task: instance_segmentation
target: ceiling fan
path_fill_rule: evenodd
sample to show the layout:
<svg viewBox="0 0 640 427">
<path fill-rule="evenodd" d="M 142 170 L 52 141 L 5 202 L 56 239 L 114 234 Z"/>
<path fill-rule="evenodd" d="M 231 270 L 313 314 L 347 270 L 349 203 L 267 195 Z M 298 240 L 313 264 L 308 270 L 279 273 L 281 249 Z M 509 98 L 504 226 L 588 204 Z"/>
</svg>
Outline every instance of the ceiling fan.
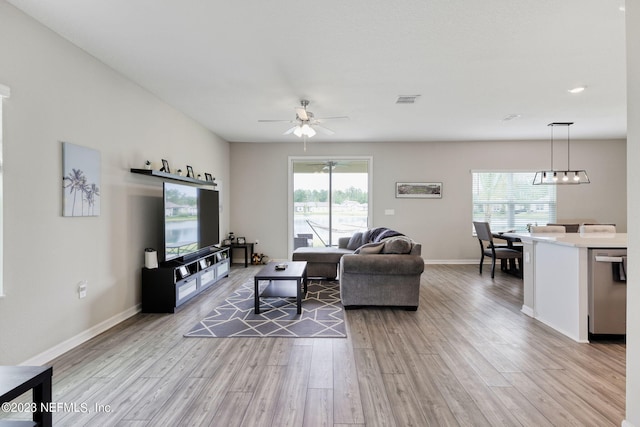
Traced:
<svg viewBox="0 0 640 427">
<path fill-rule="evenodd" d="M 306 140 L 316 135 L 316 130 L 328 135 L 332 135 L 336 132 L 322 125 L 323 121 L 327 120 L 342 119 L 348 119 L 348 116 L 336 116 L 332 117 L 316 118 L 312 112 L 306 109 L 309 104 L 308 100 L 304 99 L 300 101 L 301 106 L 295 108 L 296 116 L 294 120 L 259 120 L 259 122 L 283 122 L 294 123 L 295 125 L 283 133 L 284 135 L 293 134 L 304 140 L 304 148 L 306 152 Z"/>
</svg>

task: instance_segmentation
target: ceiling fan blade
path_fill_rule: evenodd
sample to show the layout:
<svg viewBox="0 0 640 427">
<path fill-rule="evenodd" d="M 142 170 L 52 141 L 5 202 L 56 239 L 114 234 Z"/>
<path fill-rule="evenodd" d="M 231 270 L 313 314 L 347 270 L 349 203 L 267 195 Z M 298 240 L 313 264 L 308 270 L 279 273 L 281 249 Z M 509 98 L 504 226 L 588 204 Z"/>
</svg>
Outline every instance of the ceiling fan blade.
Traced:
<svg viewBox="0 0 640 427">
<path fill-rule="evenodd" d="M 334 116 L 332 117 L 328 117 L 316 118 L 316 120 L 327 120 L 344 119 L 349 119 L 349 117 L 347 116 Z"/>
<path fill-rule="evenodd" d="M 283 135 L 287 135 L 293 133 L 294 131 L 298 126 L 295 126 L 291 128 L 284 132 Z"/>
<path fill-rule="evenodd" d="M 295 123 L 295 120 L 258 120 L 258 122 L 280 122 Z"/>
<path fill-rule="evenodd" d="M 327 135 L 331 135 L 335 134 L 335 131 L 316 123 L 311 126 L 317 129 L 321 132 Z"/>
<path fill-rule="evenodd" d="M 297 115 L 301 120 L 306 121 L 304 120 L 309 120 L 306 109 L 302 107 L 296 107 L 295 110 Z"/>
</svg>

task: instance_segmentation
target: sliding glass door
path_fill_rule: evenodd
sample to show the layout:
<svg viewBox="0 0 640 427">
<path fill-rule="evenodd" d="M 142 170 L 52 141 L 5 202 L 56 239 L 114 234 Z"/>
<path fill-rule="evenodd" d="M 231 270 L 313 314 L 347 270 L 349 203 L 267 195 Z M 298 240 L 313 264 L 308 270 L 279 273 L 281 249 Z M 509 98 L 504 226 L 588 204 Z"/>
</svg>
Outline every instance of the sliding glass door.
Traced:
<svg viewBox="0 0 640 427">
<path fill-rule="evenodd" d="M 339 237 L 350 236 L 356 231 L 368 229 L 370 200 L 369 192 L 370 158 L 348 159 L 305 159 L 291 159 L 292 205 L 291 225 L 293 249 L 306 246 L 337 246 Z"/>
</svg>

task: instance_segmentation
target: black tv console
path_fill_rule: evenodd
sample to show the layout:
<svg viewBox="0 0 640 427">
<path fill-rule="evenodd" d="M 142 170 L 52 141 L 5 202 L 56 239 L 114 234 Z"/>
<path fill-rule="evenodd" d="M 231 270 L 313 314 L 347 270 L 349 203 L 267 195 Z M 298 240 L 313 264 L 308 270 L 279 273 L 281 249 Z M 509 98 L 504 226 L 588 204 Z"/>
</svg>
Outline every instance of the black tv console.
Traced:
<svg viewBox="0 0 640 427">
<path fill-rule="evenodd" d="M 213 246 L 207 251 L 187 260 L 177 259 L 162 263 L 157 269 L 142 268 L 142 312 L 149 313 L 174 313 L 177 307 L 183 304 L 229 274 L 230 263 L 229 256 L 229 249 Z"/>
</svg>

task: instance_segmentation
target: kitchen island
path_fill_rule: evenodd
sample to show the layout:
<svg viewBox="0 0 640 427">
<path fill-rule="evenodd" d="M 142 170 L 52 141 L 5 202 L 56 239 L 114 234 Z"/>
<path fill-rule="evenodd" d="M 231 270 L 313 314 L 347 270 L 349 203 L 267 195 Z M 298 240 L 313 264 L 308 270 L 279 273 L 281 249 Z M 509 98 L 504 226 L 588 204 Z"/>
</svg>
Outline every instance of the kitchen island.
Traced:
<svg viewBox="0 0 640 427">
<path fill-rule="evenodd" d="M 505 233 L 506 236 L 519 238 L 523 245 L 523 262 L 524 300 L 522 312 L 542 322 L 578 342 L 586 343 L 589 339 L 588 321 L 589 307 L 588 292 L 589 270 L 589 249 L 627 249 L 627 233 L 568 233 L 564 234 L 546 233 Z"/>
</svg>

